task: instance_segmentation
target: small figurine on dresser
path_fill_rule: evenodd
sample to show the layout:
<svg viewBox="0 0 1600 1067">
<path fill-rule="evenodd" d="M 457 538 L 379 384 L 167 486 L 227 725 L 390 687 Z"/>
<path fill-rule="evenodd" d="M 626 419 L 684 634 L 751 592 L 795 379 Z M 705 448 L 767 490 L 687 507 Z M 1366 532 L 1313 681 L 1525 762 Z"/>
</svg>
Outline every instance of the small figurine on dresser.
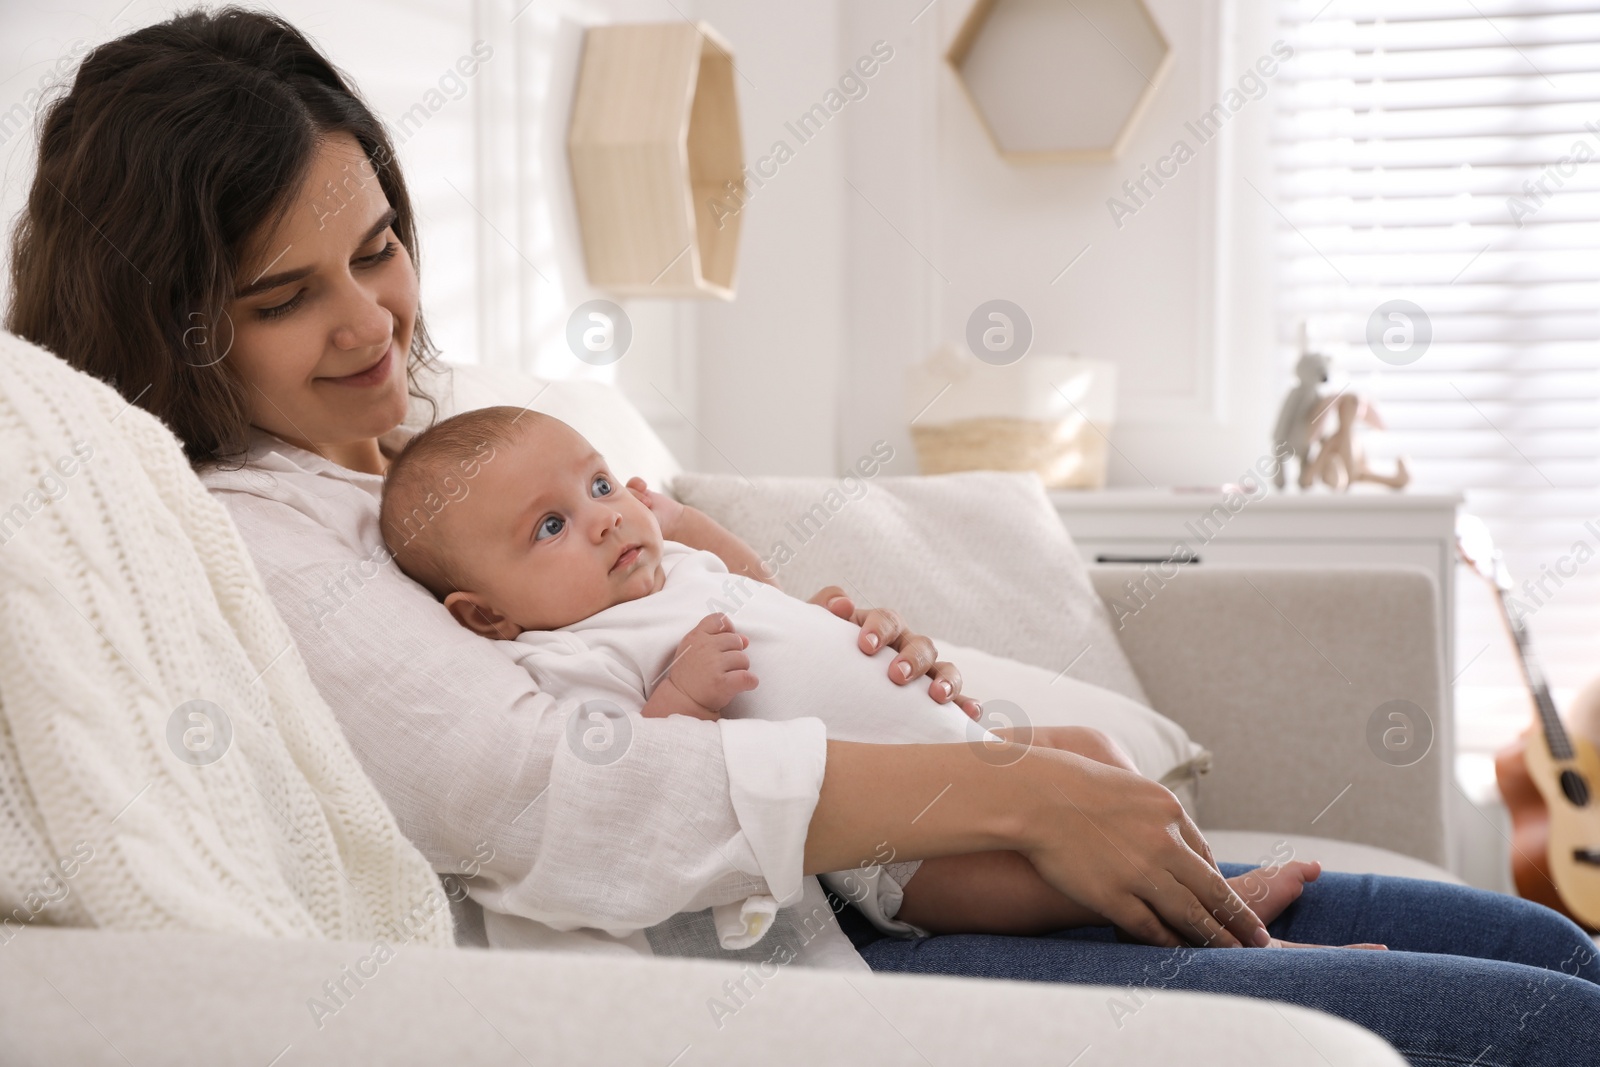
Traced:
<svg viewBox="0 0 1600 1067">
<path fill-rule="evenodd" d="M 1308 350 L 1305 326 L 1300 324 L 1300 356 L 1296 368 L 1297 384 L 1285 398 L 1273 435 L 1280 454 L 1290 452 L 1299 464 L 1298 483 L 1301 489 L 1309 489 L 1317 479 L 1335 490 L 1346 490 L 1355 483 L 1365 481 L 1400 489 L 1411 481 L 1404 458 L 1396 459 L 1394 473 L 1384 474 L 1371 469 L 1360 439 L 1363 425 L 1384 430 L 1384 424 L 1374 405 L 1366 397 L 1343 390 L 1327 396 L 1322 388 L 1330 380 L 1331 358 Z M 1285 486 L 1284 462 L 1273 479 L 1279 488 Z"/>
</svg>

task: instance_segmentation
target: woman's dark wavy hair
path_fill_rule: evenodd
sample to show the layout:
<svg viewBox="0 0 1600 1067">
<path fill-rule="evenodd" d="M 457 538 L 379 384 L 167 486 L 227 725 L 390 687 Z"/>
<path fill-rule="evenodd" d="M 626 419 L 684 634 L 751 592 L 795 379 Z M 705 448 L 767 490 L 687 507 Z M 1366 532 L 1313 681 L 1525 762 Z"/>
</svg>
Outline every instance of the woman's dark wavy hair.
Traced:
<svg viewBox="0 0 1600 1067">
<path fill-rule="evenodd" d="M 15 233 L 10 266 L 13 293 L 5 327 L 105 381 L 168 424 L 195 463 L 235 456 L 245 449 L 249 425 L 248 387 L 216 353 L 232 342 L 224 307 L 231 300 L 250 240 L 285 217 L 327 134 L 348 133 L 362 146 L 397 217 L 392 229 L 416 261 L 415 215 L 391 142 L 381 122 L 306 36 L 278 17 L 232 7 L 186 13 L 104 44 L 86 55 L 68 92 L 48 105 L 41 121 L 37 171 Z M 436 353 L 419 314 L 408 360 L 412 394 L 427 400 L 414 384 L 415 372 Z"/>
</svg>

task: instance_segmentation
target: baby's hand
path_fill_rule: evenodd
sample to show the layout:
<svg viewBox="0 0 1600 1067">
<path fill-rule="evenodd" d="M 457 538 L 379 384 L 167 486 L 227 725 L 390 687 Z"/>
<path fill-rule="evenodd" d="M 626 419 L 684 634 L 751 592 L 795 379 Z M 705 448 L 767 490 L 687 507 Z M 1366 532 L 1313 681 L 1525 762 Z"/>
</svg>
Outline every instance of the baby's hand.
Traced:
<svg viewBox="0 0 1600 1067">
<path fill-rule="evenodd" d="M 654 515 L 665 539 L 675 541 L 679 522 L 685 509 L 683 504 L 662 493 L 650 489 L 644 479 L 634 476 L 627 481 L 626 486 L 637 498 L 649 508 Z"/>
<path fill-rule="evenodd" d="M 758 681 L 749 669 L 749 660 L 744 651 L 748 646 L 748 639 L 737 633 L 727 615 L 716 612 L 705 617 L 680 643 L 667 676 L 656 688 L 642 710 L 645 717 L 662 717 L 672 714 L 687 714 L 706 719 L 717 719 L 719 713 L 738 694 L 756 688 Z"/>
</svg>

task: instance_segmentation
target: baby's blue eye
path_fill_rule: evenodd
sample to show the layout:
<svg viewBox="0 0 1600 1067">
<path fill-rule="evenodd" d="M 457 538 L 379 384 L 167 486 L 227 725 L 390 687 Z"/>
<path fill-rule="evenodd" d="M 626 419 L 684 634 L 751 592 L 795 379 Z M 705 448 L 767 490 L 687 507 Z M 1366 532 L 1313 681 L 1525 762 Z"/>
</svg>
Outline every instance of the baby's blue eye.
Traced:
<svg viewBox="0 0 1600 1067">
<path fill-rule="evenodd" d="M 602 474 L 596 476 L 592 485 L 592 495 L 598 497 L 609 495 L 614 491 L 608 477 Z"/>
<path fill-rule="evenodd" d="M 561 516 L 551 515 L 542 520 L 536 530 L 534 539 L 537 541 L 552 537 L 560 533 L 564 527 L 565 521 Z"/>
</svg>

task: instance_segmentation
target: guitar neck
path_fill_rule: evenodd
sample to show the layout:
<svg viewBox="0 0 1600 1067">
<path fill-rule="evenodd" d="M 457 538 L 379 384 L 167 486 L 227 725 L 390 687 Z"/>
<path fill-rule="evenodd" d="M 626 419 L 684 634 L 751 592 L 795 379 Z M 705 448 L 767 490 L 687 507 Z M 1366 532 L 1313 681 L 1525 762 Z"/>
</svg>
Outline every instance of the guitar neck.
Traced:
<svg viewBox="0 0 1600 1067">
<path fill-rule="evenodd" d="M 1479 521 L 1469 525 L 1464 518 L 1457 531 L 1457 548 L 1461 557 L 1493 589 L 1502 619 L 1513 641 L 1526 682 L 1533 697 L 1541 728 L 1552 758 L 1562 762 L 1574 759 L 1574 749 L 1558 713 L 1538 660 L 1533 653 L 1529 631 L 1523 619 L 1511 610 L 1508 595 L 1513 586 L 1511 578 L 1498 551 L 1494 547 L 1486 527 Z"/>
<path fill-rule="evenodd" d="M 1524 622 L 1509 610 L 1503 591 L 1497 588 L 1498 597 L 1504 618 L 1511 632 L 1525 678 L 1533 696 L 1539 718 L 1552 758 L 1563 761 L 1573 759 L 1574 751 L 1555 705 L 1538 660 L 1532 649 L 1531 638 Z"/>
</svg>

